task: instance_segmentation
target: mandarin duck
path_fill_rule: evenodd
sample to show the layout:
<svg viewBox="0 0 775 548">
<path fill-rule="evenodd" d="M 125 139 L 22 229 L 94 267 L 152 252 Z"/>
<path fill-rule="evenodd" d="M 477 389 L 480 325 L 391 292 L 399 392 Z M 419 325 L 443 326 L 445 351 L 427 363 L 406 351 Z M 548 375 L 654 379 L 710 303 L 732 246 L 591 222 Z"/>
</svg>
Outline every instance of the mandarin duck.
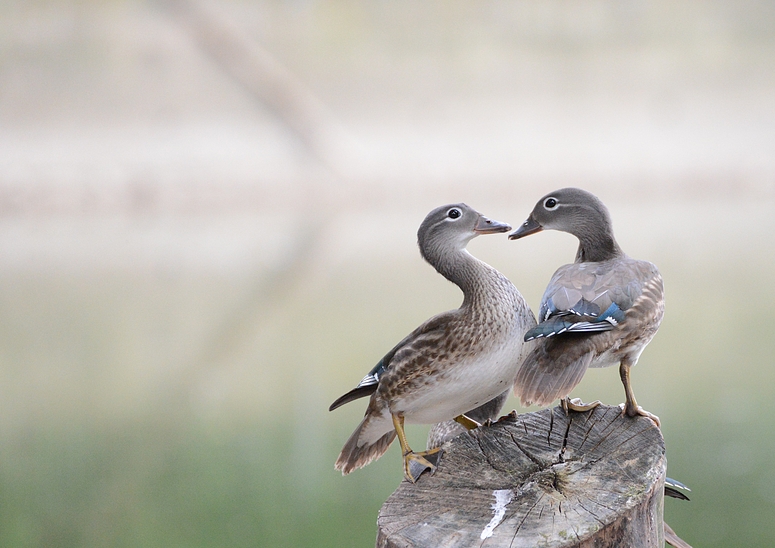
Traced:
<svg viewBox="0 0 775 548">
<path fill-rule="evenodd" d="M 497 270 L 472 256 L 466 249 L 468 242 L 478 235 L 508 232 L 511 226 L 488 219 L 463 203 L 439 207 L 428 214 L 418 230 L 418 243 L 422 257 L 442 275 L 461 289 L 464 296 L 461 307 L 432 317 L 409 334 L 386 354 L 355 388 L 340 397 L 330 406 L 329 411 L 361 397 L 371 396 L 364 417 L 344 446 L 334 466 L 345 475 L 364 466 L 383 455 L 396 436 L 402 446 L 404 477 L 414 483 L 425 469 L 435 470 L 440 455 L 438 446 L 422 452 L 412 452 L 404 432 L 404 423 L 434 424 L 454 419 L 467 428 L 477 427 L 480 423 L 465 416 L 466 412 L 483 405 L 511 389 L 526 347 L 531 345 L 524 342 L 524 334 L 536 325 L 533 313 L 515 286 Z"/>
<path fill-rule="evenodd" d="M 565 188 L 548 194 L 539 200 L 526 221 L 510 235 L 509 239 L 516 239 L 549 229 L 570 233 L 578 238 L 579 245 L 574 262 L 559 268 L 552 277 L 542 298 L 537 325 L 525 334 L 525 341 L 536 340 L 540 341 L 520 366 L 515 383 L 515 392 L 523 404 L 548 405 L 556 399 L 561 399 L 564 407 L 580 411 L 588 410 L 600 402 L 585 405 L 567 398 L 589 367 L 605 367 L 618 364 L 626 398 L 623 411 L 630 416 L 641 415 L 649 417 L 659 426 L 659 418 L 638 406 L 630 383 L 630 370 L 657 331 L 664 314 L 663 280 L 655 265 L 649 262 L 628 257 L 615 241 L 609 211 L 600 200 L 589 192 L 575 188 Z"/>
</svg>

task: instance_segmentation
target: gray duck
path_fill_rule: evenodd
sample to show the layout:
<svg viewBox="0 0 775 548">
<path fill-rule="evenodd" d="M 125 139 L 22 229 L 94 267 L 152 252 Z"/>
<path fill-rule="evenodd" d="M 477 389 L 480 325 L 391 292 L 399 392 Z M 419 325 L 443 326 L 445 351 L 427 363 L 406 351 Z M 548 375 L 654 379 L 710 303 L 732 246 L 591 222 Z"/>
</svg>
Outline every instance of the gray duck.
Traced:
<svg viewBox="0 0 775 548">
<path fill-rule="evenodd" d="M 397 436 L 401 445 L 405 478 L 414 483 L 425 469 L 434 470 L 439 458 L 439 447 L 420 452 L 411 451 L 404 432 L 404 423 L 434 424 L 454 419 L 469 429 L 480 424 L 466 416 L 466 412 L 483 405 L 511 389 L 525 350 L 524 334 L 535 325 L 534 316 L 517 288 L 497 270 L 472 256 L 466 249 L 468 242 L 478 235 L 508 232 L 511 226 L 488 219 L 463 203 L 442 206 L 429 213 L 418 230 L 418 243 L 422 257 L 442 275 L 461 289 L 464 296 L 461 307 L 432 317 L 409 334 L 386 354 L 355 388 L 334 401 L 329 411 L 358 398 L 370 396 L 364 418 L 347 441 L 334 466 L 345 475 L 382 456 Z"/>
<path fill-rule="evenodd" d="M 538 201 L 527 220 L 508 237 L 516 239 L 548 229 L 570 233 L 578 238 L 579 245 L 574 263 L 560 267 L 552 277 L 542 298 L 537 326 L 525 333 L 525 340 L 539 340 L 538 344 L 520 366 L 515 383 L 515 392 L 524 404 L 548 405 L 559 397 L 565 407 L 580 411 L 594 407 L 599 401 L 586 405 L 568 399 L 569 394 L 581 380 L 588 367 L 605 367 L 617 364 L 625 392 L 624 412 L 630 416 L 641 415 L 649 417 L 659 426 L 658 418 L 638 406 L 630 383 L 630 370 L 637 362 L 641 353 L 657 332 L 664 313 L 664 297 L 663 280 L 655 265 L 649 262 L 628 257 L 615 240 L 608 210 L 596 196 L 577 188 L 565 188 L 546 195 Z"/>
</svg>

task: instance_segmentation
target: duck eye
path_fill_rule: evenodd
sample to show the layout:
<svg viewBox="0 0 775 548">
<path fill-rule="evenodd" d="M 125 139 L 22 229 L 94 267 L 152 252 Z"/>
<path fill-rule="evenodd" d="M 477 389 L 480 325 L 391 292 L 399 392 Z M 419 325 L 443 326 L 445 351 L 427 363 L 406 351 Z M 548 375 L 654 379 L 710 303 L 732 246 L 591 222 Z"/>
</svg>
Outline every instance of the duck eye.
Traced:
<svg viewBox="0 0 775 548">
<path fill-rule="evenodd" d="M 558 205 L 558 201 L 555 198 L 552 197 L 548 198 L 544 201 L 544 207 L 548 210 L 552 210 L 556 209 Z"/>
<path fill-rule="evenodd" d="M 447 216 L 452 219 L 456 219 L 460 217 L 462 213 L 459 209 L 455 208 L 451 208 L 447 213 Z"/>
</svg>

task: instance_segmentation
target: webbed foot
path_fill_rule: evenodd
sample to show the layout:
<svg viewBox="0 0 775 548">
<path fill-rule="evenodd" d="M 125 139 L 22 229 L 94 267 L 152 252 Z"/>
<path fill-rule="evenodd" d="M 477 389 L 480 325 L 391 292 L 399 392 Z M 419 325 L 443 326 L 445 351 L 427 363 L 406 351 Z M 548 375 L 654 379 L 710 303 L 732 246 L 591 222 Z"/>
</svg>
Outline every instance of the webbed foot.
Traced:
<svg viewBox="0 0 775 548">
<path fill-rule="evenodd" d="M 482 424 L 472 419 L 464 414 L 460 414 L 452 420 L 454 420 L 463 426 L 468 430 L 473 430 L 481 426 Z"/>
<path fill-rule="evenodd" d="M 412 483 L 416 483 L 420 476 L 428 469 L 432 475 L 434 473 L 442 454 L 440 448 L 435 448 L 428 451 L 416 453 L 411 451 L 403 455 L 404 461 L 404 474 L 406 479 Z"/>
<path fill-rule="evenodd" d="M 567 416 L 568 411 L 583 412 L 589 411 L 602 404 L 599 400 L 585 404 L 584 404 L 582 400 L 578 398 L 571 399 L 567 397 L 561 400 L 561 405 Z"/>
<path fill-rule="evenodd" d="M 518 415 L 517 411 L 516 410 L 512 410 L 511 412 L 498 418 L 494 423 L 498 423 L 504 420 L 511 420 L 515 419 Z"/>
<path fill-rule="evenodd" d="M 656 426 L 661 429 L 661 425 L 659 417 L 645 410 L 637 404 L 630 404 L 630 401 L 619 405 L 619 407 L 622 408 L 623 414 L 629 416 L 629 417 L 642 416 L 646 417 L 653 421 Z"/>
</svg>

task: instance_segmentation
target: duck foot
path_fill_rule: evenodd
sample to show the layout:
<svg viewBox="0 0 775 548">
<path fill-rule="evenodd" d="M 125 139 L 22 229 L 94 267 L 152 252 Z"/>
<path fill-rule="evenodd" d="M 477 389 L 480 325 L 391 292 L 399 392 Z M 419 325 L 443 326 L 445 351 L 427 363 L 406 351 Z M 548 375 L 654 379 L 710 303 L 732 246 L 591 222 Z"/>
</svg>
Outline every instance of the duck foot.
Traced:
<svg viewBox="0 0 775 548">
<path fill-rule="evenodd" d="M 641 407 L 636 404 L 630 405 L 623 403 L 618 406 L 622 409 L 622 414 L 631 417 L 639 416 L 643 416 L 649 418 L 657 427 L 661 429 L 661 423 L 659 417 L 645 410 Z"/>
<path fill-rule="evenodd" d="M 561 400 L 561 405 L 567 416 L 569 411 L 582 412 L 589 411 L 602 404 L 598 399 L 590 403 L 584 404 L 582 400 L 578 398 L 571 399 L 567 397 Z"/>
<path fill-rule="evenodd" d="M 468 430 L 473 430 L 482 426 L 482 424 L 472 419 L 464 414 L 462 414 L 452 419 L 457 422 L 463 426 Z"/>
<path fill-rule="evenodd" d="M 659 418 L 645 410 L 638 405 L 631 387 L 630 376 L 630 369 L 633 364 L 629 361 L 625 359 L 620 364 L 619 372 L 625 391 L 625 403 L 619 405 L 623 408 L 623 413 L 630 417 L 640 416 L 644 416 L 650 419 L 656 424 L 657 428 L 661 428 L 661 424 Z"/>
<path fill-rule="evenodd" d="M 392 414 L 392 418 L 398 439 L 402 449 L 404 474 L 405 478 L 412 483 L 415 483 L 422 473 L 427 469 L 434 471 L 441 455 L 439 447 L 422 452 L 414 452 L 410 447 L 406 438 L 404 427 L 404 416 L 400 414 Z"/>
<path fill-rule="evenodd" d="M 406 479 L 412 483 L 416 483 L 420 476 L 428 469 L 432 475 L 434 473 L 442 455 L 440 448 L 436 448 L 428 451 L 416 453 L 412 451 L 408 453 L 404 454 L 404 475 Z"/>
<path fill-rule="evenodd" d="M 511 420 L 515 419 L 518 415 L 517 411 L 516 410 L 512 410 L 511 412 L 498 418 L 495 422 L 494 424 L 496 424 L 502 421 L 507 420 Z"/>
</svg>

